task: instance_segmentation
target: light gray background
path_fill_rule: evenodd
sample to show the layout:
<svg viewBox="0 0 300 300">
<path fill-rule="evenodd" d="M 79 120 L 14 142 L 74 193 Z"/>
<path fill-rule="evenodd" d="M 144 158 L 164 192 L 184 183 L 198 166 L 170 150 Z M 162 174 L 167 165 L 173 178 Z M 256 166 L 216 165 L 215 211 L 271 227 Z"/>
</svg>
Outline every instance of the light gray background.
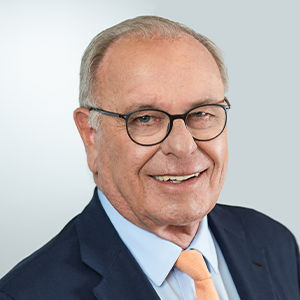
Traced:
<svg viewBox="0 0 300 300">
<path fill-rule="evenodd" d="M 260 0 L 244 1 L 237 0 L 177 1 L 172 0 L 80 1 L 2 1 L 0 3 L 0 96 L 0 137 L 1 141 L 0 170 L 0 254 L 0 277 L 20 260 L 48 241 L 75 215 L 80 212 L 90 199 L 94 185 L 91 175 L 87 167 L 84 149 L 72 119 L 72 111 L 77 107 L 79 65 L 83 51 L 93 36 L 103 29 L 124 19 L 143 14 L 156 14 L 185 23 L 215 41 L 223 51 L 228 68 L 230 88 L 227 94 L 232 103 L 229 120 L 230 164 L 227 181 L 219 202 L 251 207 L 264 212 L 283 223 L 293 231 L 299 242 L 300 238 L 299 205 L 299 169 L 300 165 L 299 126 L 300 103 L 299 98 L 300 43 L 299 38 L 299 0 L 275 1 Z"/>
</svg>

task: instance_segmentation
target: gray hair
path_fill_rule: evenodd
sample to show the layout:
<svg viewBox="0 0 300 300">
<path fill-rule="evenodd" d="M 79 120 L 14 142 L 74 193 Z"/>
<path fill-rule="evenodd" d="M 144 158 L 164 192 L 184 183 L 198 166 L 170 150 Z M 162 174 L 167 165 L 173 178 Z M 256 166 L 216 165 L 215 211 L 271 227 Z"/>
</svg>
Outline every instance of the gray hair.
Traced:
<svg viewBox="0 0 300 300">
<path fill-rule="evenodd" d="M 227 88 L 227 74 L 225 65 L 219 49 L 213 42 L 206 37 L 198 33 L 182 24 L 161 17 L 153 16 L 140 16 L 135 18 L 126 20 L 101 32 L 93 38 L 84 53 L 81 64 L 80 71 L 80 83 L 79 98 L 80 106 L 88 108 L 96 105 L 96 100 L 94 96 L 94 92 L 96 80 L 96 72 L 107 50 L 111 45 L 122 37 L 131 36 L 136 36 L 142 38 L 149 39 L 157 37 L 166 39 L 170 39 L 178 37 L 184 33 L 192 36 L 207 48 L 215 60 L 220 72 L 225 89 Z M 96 116 L 93 114 L 90 115 L 90 123 L 96 125 Z"/>
</svg>

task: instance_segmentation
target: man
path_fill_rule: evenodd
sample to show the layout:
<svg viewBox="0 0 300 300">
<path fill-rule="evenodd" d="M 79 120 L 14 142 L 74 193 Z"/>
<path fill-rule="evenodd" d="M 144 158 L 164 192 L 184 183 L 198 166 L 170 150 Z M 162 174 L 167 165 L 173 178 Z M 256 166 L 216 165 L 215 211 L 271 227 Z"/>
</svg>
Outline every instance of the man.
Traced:
<svg viewBox="0 0 300 300">
<path fill-rule="evenodd" d="M 215 45 L 206 38 L 179 24 L 159 17 L 137 17 L 110 28 L 96 36 L 85 52 L 81 67 L 80 106 L 74 113 L 74 119 L 85 146 L 88 164 L 97 186 L 93 198 L 84 211 L 70 222 L 59 235 L 42 248 L 19 264 L 0 281 L 0 299 L 193 299 L 300 299 L 299 282 L 300 274 L 299 251 L 294 237 L 286 228 L 260 213 L 247 209 L 216 204 L 225 176 L 227 165 L 227 138 L 226 125 L 229 102 L 224 95 L 227 85 L 225 68 Z M 200 270 L 204 276 L 195 274 Z"/>
</svg>

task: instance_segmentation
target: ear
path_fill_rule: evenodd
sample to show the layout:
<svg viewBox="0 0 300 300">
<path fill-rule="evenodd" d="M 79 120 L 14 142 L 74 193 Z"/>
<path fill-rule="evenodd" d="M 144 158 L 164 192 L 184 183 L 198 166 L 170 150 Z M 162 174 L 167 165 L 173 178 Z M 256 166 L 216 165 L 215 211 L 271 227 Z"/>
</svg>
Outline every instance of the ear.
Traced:
<svg viewBox="0 0 300 300">
<path fill-rule="evenodd" d="M 90 112 L 88 109 L 84 108 L 78 108 L 74 111 L 73 115 L 77 128 L 84 144 L 87 156 L 88 165 L 91 171 L 95 174 L 97 173 L 97 159 L 96 136 L 96 131 L 90 126 L 89 122 L 89 118 Z"/>
</svg>

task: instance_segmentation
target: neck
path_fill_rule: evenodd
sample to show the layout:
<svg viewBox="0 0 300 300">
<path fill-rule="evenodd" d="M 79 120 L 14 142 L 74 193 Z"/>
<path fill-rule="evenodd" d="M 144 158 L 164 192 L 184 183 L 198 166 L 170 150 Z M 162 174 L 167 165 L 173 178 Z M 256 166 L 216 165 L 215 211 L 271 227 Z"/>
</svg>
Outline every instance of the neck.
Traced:
<svg viewBox="0 0 300 300">
<path fill-rule="evenodd" d="M 186 249 L 191 243 L 193 239 L 197 232 L 199 225 L 200 221 L 198 221 L 191 224 L 182 226 L 174 225 L 169 225 L 161 227 L 151 228 L 150 230 L 147 228 L 143 228 L 151 232 L 162 238 L 168 240 L 184 249 Z"/>
<path fill-rule="evenodd" d="M 177 245 L 183 249 L 185 249 L 189 246 L 197 232 L 200 223 L 199 219 L 183 224 L 171 224 L 167 222 L 161 222 L 163 221 L 158 222 L 148 217 L 141 218 L 136 215 L 130 210 L 126 210 L 118 209 L 121 207 L 115 206 L 115 209 L 125 218 L 132 223 L 141 228 L 156 235 Z"/>
<path fill-rule="evenodd" d="M 135 225 L 162 238 L 171 242 L 177 245 L 183 249 L 186 249 L 191 243 L 196 234 L 201 220 L 198 219 L 194 220 L 182 220 L 183 224 L 177 223 L 179 218 L 174 218 L 168 222 L 167 220 L 163 221 L 152 217 L 152 218 L 145 214 L 137 214 L 132 211 L 128 206 L 126 202 L 122 201 L 109 201 L 108 201 L 120 215 Z M 108 196 L 111 199 L 115 199 L 118 197 L 112 197 Z"/>
</svg>

